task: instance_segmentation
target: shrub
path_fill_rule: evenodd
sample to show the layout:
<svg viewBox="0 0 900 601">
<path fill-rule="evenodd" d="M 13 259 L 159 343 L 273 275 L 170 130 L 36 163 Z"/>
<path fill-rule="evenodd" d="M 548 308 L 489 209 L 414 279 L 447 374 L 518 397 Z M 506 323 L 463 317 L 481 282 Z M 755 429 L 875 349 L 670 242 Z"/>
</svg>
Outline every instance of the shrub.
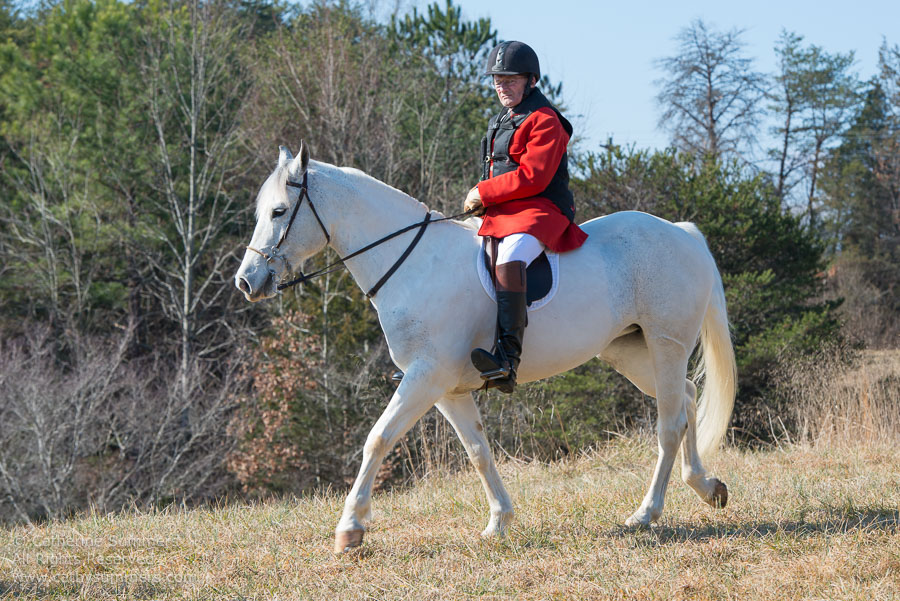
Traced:
<svg viewBox="0 0 900 601">
<path fill-rule="evenodd" d="M 127 505 L 152 506 L 178 501 L 187 502 L 207 498 L 221 492 L 228 481 L 221 465 L 232 444 L 224 429 L 231 406 L 225 394 L 232 383 L 224 376 L 221 388 L 208 384 L 216 380 L 196 364 L 189 375 L 190 386 L 185 396 L 177 377 L 153 356 L 136 359 L 125 356 L 131 332 L 116 338 L 63 335 L 45 326 L 25 325 L 27 335 L 3 342 L 0 352 L 0 519 L 25 521 L 61 517 L 90 506 L 102 511 L 113 511 Z"/>
</svg>

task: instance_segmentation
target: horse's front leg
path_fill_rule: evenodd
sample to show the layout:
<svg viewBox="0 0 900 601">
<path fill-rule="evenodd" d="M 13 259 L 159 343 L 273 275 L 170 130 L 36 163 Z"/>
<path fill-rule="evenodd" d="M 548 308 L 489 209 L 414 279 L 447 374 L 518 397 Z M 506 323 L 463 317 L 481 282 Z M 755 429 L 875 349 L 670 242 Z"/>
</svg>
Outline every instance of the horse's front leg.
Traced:
<svg viewBox="0 0 900 601">
<path fill-rule="evenodd" d="M 371 430 L 364 446 L 362 463 L 357 477 L 348 495 L 342 516 L 336 528 L 335 543 L 335 552 L 340 553 L 362 544 L 365 529 L 364 522 L 369 519 L 372 493 L 375 478 L 386 455 L 401 437 L 430 409 L 447 389 L 436 382 L 434 370 L 425 365 L 415 365 L 405 373 L 403 380 L 386 408 Z"/>
<path fill-rule="evenodd" d="M 482 533 L 483 537 L 503 536 L 513 516 L 513 507 L 496 468 L 484 430 L 478 409 L 471 394 L 467 393 L 463 395 L 443 398 L 437 404 L 438 409 L 450 421 L 466 450 L 469 457 L 478 473 L 487 495 L 490 511 L 490 521 Z"/>
</svg>

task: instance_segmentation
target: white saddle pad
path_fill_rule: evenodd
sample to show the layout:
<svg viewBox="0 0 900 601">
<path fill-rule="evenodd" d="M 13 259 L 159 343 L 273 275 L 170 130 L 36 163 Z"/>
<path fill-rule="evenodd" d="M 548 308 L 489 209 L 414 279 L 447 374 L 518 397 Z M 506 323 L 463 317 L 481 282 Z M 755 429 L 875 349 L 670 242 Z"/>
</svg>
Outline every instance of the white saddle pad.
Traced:
<svg viewBox="0 0 900 601">
<path fill-rule="evenodd" d="M 552 283 L 549 292 L 543 297 L 532 302 L 527 308 L 529 312 L 537 310 L 549 303 L 553 298 L 558 290 L 559 280 L 559 254 L 549 251 L 545 251 L 551 269 L 552 277 Z M 477 254 L 476 268 L 485 293 L 496 303 L 496 293 L 491 275 L 485 263 L 484 249 L 482 246 L 482 251 Z"/>
</svg>

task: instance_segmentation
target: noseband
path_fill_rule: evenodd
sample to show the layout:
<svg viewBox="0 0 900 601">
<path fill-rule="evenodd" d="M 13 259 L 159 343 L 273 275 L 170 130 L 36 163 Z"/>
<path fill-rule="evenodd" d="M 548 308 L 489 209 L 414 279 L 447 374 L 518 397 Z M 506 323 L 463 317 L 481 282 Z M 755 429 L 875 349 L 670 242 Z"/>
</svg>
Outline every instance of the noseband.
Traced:
<svg viewBox="0 0 900 601">
<path fill-rule="evenodd" d="M 366 298 L 372 298 L 396 271 L 411 253 L 423 235 L 428 224 L 470 216 L 477 209 L 473 209 L 456 215 L 432 220 L 430 210 L 422 221 L 402 228 L 342 258 L 313 273 L 306 275 L 298 269 L 299 276 L 295 279 L 277 284 L 277 290 L 281 291 L 285 289 L 322 275 L 333 272 L 345 266 L 345 261 L 362 254 L 391 239 L 415 228 L 420 229 L 407 248 L 394 264 L 366 294 Z M 287 181 L 285 185 L 300 189 L 300 195 L 293 208 L 289 222 L 276 245 L 267 253 L 247 245 L 247 249 L 257 253 L 265 258 L 267 266 L 276 259 L 281 261 L 285 274 L 293 272 L 287 259 L 279 250 L 288 234 L 304 199 L 306 199 L 326 239 L 326 244 L 330 243 L 331 238 L 318 213 L 308 192 L 307 172 L 304 172 L 302 184 Z M 269 267 L 270 274 L 274 277 L 276 272 Z"/>
</svg>

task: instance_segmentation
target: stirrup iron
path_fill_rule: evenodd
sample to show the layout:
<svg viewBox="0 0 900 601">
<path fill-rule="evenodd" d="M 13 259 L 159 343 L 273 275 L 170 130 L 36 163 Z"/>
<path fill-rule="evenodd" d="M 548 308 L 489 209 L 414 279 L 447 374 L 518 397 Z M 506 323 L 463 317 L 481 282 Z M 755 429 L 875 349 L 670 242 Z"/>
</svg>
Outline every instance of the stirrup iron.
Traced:
<svg viewBox="0 0 900 601">
<path fill-rule="evenodd" d="M 473 365 L 479 370 L 481 379 L 488 381 L 504 379 L 509 377 L 511 372 L 511 365 L 502 347 L 499 343 L 494 346 L 494 352 L 490 353 L 482 349 L 476 349 L 472 351 L 471 358 Z"/>
<path fill-rule="evenodd" d="M 496 369 L 492 370 L 485 371 L 480 373 L 480 377 L 484 380 L 488 381 L 497 380 L 501 379 L 508 378 L 510 374 L 510 370 L 507 364 Z"/>
</svg>

